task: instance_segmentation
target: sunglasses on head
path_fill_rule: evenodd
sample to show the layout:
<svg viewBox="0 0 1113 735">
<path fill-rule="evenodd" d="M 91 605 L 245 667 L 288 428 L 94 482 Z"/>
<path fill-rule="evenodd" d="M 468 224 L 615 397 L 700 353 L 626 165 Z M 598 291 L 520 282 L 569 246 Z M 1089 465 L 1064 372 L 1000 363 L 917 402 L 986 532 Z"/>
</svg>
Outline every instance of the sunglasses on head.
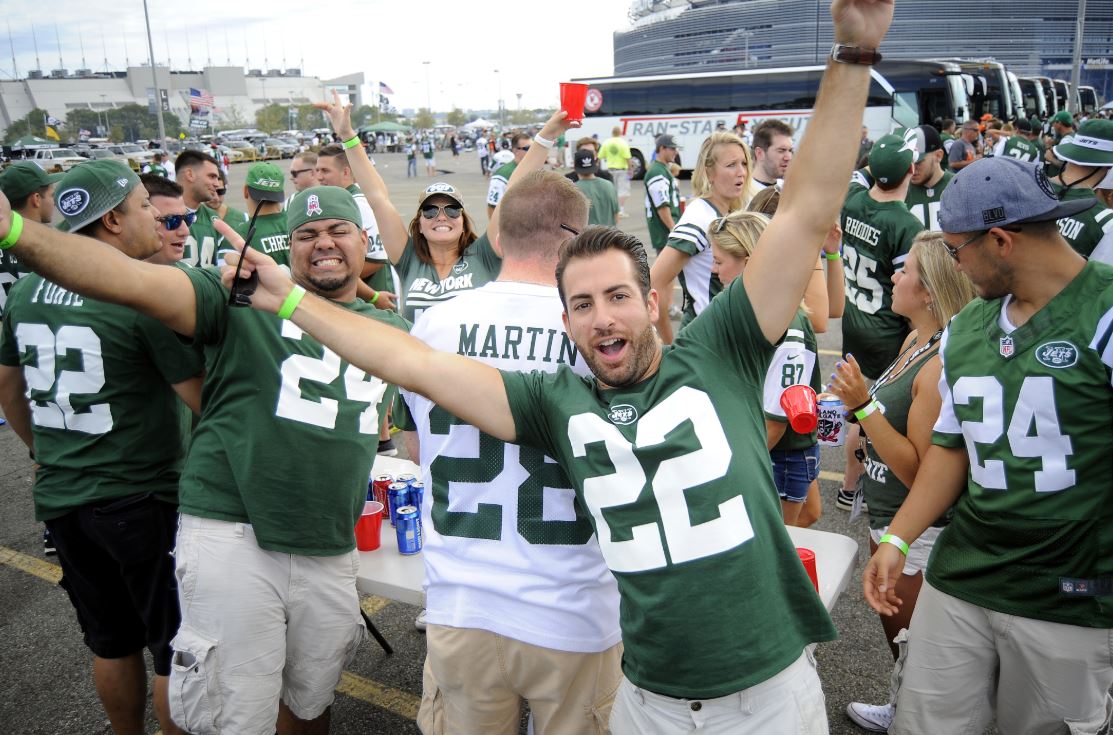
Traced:
<svg viewBox="0 0 1113 735">
<path fill-rule="evenodd" d="M 421 208 L 421 215 L 428 220 L 433 220 L 437 218 L 442 211 L 448 219 L 456 219 L 461 216 L 463 209 L 462 207 L 455 205 L 435 206 L 437 205 L 428 205 Z"/>
<path fill-rule="evenodd" d="M 196 221 L 196 212 L 188 212 L 184 214 L 173 214 L 156 217 L 156 220 L 164 225 L 167 231 L 173 231 L 178 229 L 184 221 L 188 228 Z"/>
</svg>

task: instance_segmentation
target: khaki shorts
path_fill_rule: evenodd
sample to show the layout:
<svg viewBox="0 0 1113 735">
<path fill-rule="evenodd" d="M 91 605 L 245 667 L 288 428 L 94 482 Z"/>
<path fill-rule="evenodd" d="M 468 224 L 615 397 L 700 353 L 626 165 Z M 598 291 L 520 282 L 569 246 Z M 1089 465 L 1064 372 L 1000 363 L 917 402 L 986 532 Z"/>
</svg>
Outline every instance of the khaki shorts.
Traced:
<svg viewBox="0 0 1113 735">
<path fill-rule="evenodd" d="M 908 632 L 907 655 L 897 675 L 900 681 L 894 722 L 888 732 L 903 735 L 981 733 L 995 716 L 1000 733 L 1093 735 L 1106 730 L 1113 707 L 1108 693 L 1113 683 L 1113 630 L 1067 625 L 998 613 L 963 601 L 943 593 L 924 582 Z"/>
<path fill-rule="evenodd" d="M 909 547 L 909 551 L 902 571 L 904 575 L 912 576 L 925 571 L 934 544 L 943 529 L 942 527 L 928 527 Z M 869 533 L 872 541 L 879 546 L 881 537 L 888 532 L 888 525 L 880 529 L 871 529 Z"/>
<path fill-rule="evenodd" d="M 274 735 L 280 697 L 298 719 L 318 718 L 331 703 L 343 669 L 362 640 L 365 631 L 355 585 L 359 560 L 357 551 L 330 557 L 309 557 L 261 550 L 250 525 L 181 515 L 177 540 L 176 567 L 182 624 L 173 642 L 170 688 L 171 715 L 176 724 L 194 735 L 233 733 L 240 735 Z"/>
<path fill-rule="evenodd" d="M 521 701 L 529 701 L 535 735 L 592 735 L 605 733 L 614 696 L 622 677 L 621 670 L 622 643 L 598 653 L 572 653 L 531 645 L 480 629 L 467 629 L 429 624 L 427 631 L 427 655 L 424 671 L 423 694 L 417 721 L 423 735 L 516 735 L 519 731 Z"/>
</svg>

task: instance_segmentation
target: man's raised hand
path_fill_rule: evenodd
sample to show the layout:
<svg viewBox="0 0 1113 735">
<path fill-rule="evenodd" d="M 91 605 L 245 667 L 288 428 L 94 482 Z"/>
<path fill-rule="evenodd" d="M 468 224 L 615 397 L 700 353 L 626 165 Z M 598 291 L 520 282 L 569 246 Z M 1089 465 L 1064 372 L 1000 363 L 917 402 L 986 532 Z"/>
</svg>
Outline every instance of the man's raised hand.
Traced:
<svg viewBox="0 0 1113 735">
<path fill-rule="evenodd" d="M 244 239 L 223 220 L 214 220 L 213 226 L 224 238 L 225 242 L 234 247 L 234 252 L 227 252 L 223 254 L 225 264 L 221 268 L 222 283 L 230 290 L 241 256 L 245 259 L 240 269 L 240 278 L 247 278 L 255 271 L 259 276 L 259 286 L 250 298 L 252 308 L 277 313 L 285 299 L 294 285 L 283 269 L 270 257 L 252 248 L 248 248 L 244 253 Z"/>
<path fill-rule="evenodd" d="M 834 24 L 834 38 L 837 43 L 872 49 L 878 49 L 891 24 L 893 17 L 895 0 L 832 0 L 831 13 Z"/>
<path fill-rule="evenodd" d="M 331 125 L 335 133 L 339 135 L 342 141 L 346 141 L 356 136 L 350 117 L 351 109 L 351 104 L 341 102 L 339 93 L 333 90 L 333 103 L 325 102 L 314 103 L 314 107 L 326 112 L 330 120 Z"/>
</svg>

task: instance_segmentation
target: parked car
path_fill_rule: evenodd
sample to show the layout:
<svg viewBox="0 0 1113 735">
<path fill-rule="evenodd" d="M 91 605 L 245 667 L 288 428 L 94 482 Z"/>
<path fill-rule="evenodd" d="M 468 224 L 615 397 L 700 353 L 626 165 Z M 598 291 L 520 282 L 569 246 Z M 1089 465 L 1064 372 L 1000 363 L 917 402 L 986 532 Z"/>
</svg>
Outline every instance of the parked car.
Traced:
<svg viewBox="0 0 1113 735">
<path fill-rule="evenodd" d="M 67 171 L 75 166 L 88 160 L 76 154 L 72 149 L 60 148 L 47 148 L 35 150 L 32 160 L 45 171 L 50 171 L 59 166 L 63 171 Z"/>
<path fill-rule="evenodd" d="M 275 157 L 283 159 L 288 158 L 292 158 L 298 152 L 298 146 L 288 141 L 277 138 L 268 138 L 263 141 L 268 153 L 268 157 Z M 276 151 L 276 155 L 271 155 L 271 151 Z"/>
<path fill-rule="evenodd" d="M 110 152 L 125 160 L 132 169 L 137 172 L 141 170 L 143 165 L 147 163 L 152 159 L 154 151 L 142 147 L 134 143 L 127 143 L 123 144 L 111 145 L 107 147 Z"/>
</svg>

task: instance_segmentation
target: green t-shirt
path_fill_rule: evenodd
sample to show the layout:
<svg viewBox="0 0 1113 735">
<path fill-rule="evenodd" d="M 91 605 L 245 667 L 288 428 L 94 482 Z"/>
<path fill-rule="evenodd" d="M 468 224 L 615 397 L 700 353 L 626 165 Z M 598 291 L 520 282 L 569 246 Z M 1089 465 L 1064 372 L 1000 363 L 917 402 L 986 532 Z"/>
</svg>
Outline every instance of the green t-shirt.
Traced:
<svg viewBox="0 0 1113 735">
<path fill-rule="evenodd" d="M 938 217 L 941 195 L 956 173 L 945 169 L 941 178 L 931 187 L 910 184 L 906 197 L 905 203 L 912 214 L 920 221 L 922 229 L 937 231 L 941 229 L 939 224 Z"/>
<path fill-rule="evenodd" d="M 216 269 L 191 269 L 186 272 L 193 285 L 197 300 L 195 343 L 204 346 L 206 376 L 202 397 L 202 413 L 181 478 L 180 512 L 202 517 L 252 524 L 260 546 L 266 550 L 310 556 L 334 556 L 354 549 L 354 528 L 366 496 L 367 482 L 377 447 L 380 422 L 386 411 L 385 383 L 348 364 L 289 321 L 252 309 L 230 308 Z M 408 325 L 398 316 L 358 301 L 338 306 L 403 329 Z"/>
<path fill-rule="evenodd" d="M 674 226 L 680 218 L 679 195 L 679 188 L 667 165 L 655 160 L 649 167 L 645 175 L 645 209 L 651 244 L 656 251 L 660 253 L 668 239 L 670 230 L 662 221 L 658 211 L 661 206 L 668 206 Z"/>
<path fill-rule="evenodd" d="M 764 378 L 763 400 L 765 417 L 770 420 L 787 424 L 788 420 L 780 401 L 782 393 L 792 385 L 808 385 L 818 394 L 822 388 L 819 371 L 817 338 L 810 321 L 803 311 L 799 310 L 773 354 Z M 789 425 L 773 450 L 778 451 L 796 451 L 810 448 L 817 444 L 817 430 L 804 434 L 798 433 Z"/>
<path fill-rule="evenodd" d="M 1096 199 L 1092 189 L 1073 187 L 1062 197 L 1063 201 L 1069 201 L 1081 199 L 1094 199 L 1095 203 L 1093 207 L 1057 221 L 1060 233 L 1075 250 L 1085 257 L 1089 257 L 1099 242 L 1109 233 L 1113 233 L 1113 209 L 1108 208 L 1105 204 Z M 1061 192 L 1064 187 L 1057 182 L 1052 182 L 1056 192 Z"/>
<path fill-rule="evenodd" d="M 853 353 L 866 377 L 876 378 L 895 357 L 909 330 L 907 319 L 892 312 L 892 276 L 902 265 L 907 256 L 914 238 L 924 227 L 903 202 L 879 202 L 871 197 L 868 190 L 853 187 L 841 211 L 840 222 L 843 232 L 843 255 L 846 292 L 846 306 L 842 321 L 843 351 Z"/>
<path fill-rule="evenodd" d="M 574 184 L 590 201 L 588 224 L 612 227 L 616 226 L 617 216 L 620 209 L 615 184 L 599 178 L 586 179 L 581 177 Z"/>
<path fill-rule="evenodd" d="M 190 234 L 185 243 L 184 254 L 181 262 L 194 267 L 207 267 L 215 264 L 216 243 L 220 236 L 213 227 L 213 220 L 218 218 L 215 211 L 205 204 L 201 204 L 196 211 L 196 219 L 190 229 Z"/>
<path fill-rule="evenodd" d="M 49 520 L 81 505 L 142 493 L 152 493 L 169 502 L 176 502 L 183 443 L 180 436 L 178 398 L 170 386 L 201 374 L 201 359 L 162 324 L 131 309 L 79 296 L 33 274 L 13 286 L 0 338 L 0 364 L 22 368 L 28 390 L 36 461 L 40 464 L 33 491 L 36 520 Z"/>
<path fill-rule="evenodd" d="M 723 696 L 759 684 L 791 664 L 811 642 L 832 640 L 838 634 L 806 575 L 784 526 L 764 440 L 762 388 L 773 347 L 764 338 L 740 279 L 736 280 L 663 351 L 658 373 L 626 389 L 602 389 L 593 378 L 579 378 L 564 365 L 555 374 L 503 372 L 503 377 L 518 442 L 540 448 L 567 471 L 580 503 L 589 511 L 604 558 L 619 584 L 624 673 L 637 687 L 674 697 L 701 699 Z"/>
<path fill-rule="evenodd" d="M 1007 614 L 1085 627 L 1113 628 L 1113 458 L 1109 448 L 1113 429 L 1113 267 L 1090 261 L 1075 279 L 1018 329 L 1002 330 L 1003 300 L 975 300 L 951 321 L 942 343 L 942 407 L 932 440 L 937 445 L 965 449 L 969 457 L 969 482 L 956 503 L 953 521 L 936 541 L 926 576 L 937 589 L 970 603 Z"/>
<path fill-rule="evenodd" d="M 1042 151 L 1035 143 L 1020 135 L 1012 135 L 1005 142 L 1001 152 L 1001 156 L 1008 156 L 1026 162 L 1038 162 L 1042 160 Z"/>
<path fill-rule="evenodd" d="M 442 280 L 433 264 L 424 262 L 417 256 L 412 238 L 408 241 L 401 257 L 395 267 L 401 283 L 402 298 L 401 305 L 403 316 L 411 322 L 415 322 L 421 312 L 438 303 L 451 299 L 460 292 L 478 288 L 497 278 L 501 268 L 502 261 L 492 248 L 487 236 L 483 235 L 467 247 L 448 275 Z"/>
</svg>

